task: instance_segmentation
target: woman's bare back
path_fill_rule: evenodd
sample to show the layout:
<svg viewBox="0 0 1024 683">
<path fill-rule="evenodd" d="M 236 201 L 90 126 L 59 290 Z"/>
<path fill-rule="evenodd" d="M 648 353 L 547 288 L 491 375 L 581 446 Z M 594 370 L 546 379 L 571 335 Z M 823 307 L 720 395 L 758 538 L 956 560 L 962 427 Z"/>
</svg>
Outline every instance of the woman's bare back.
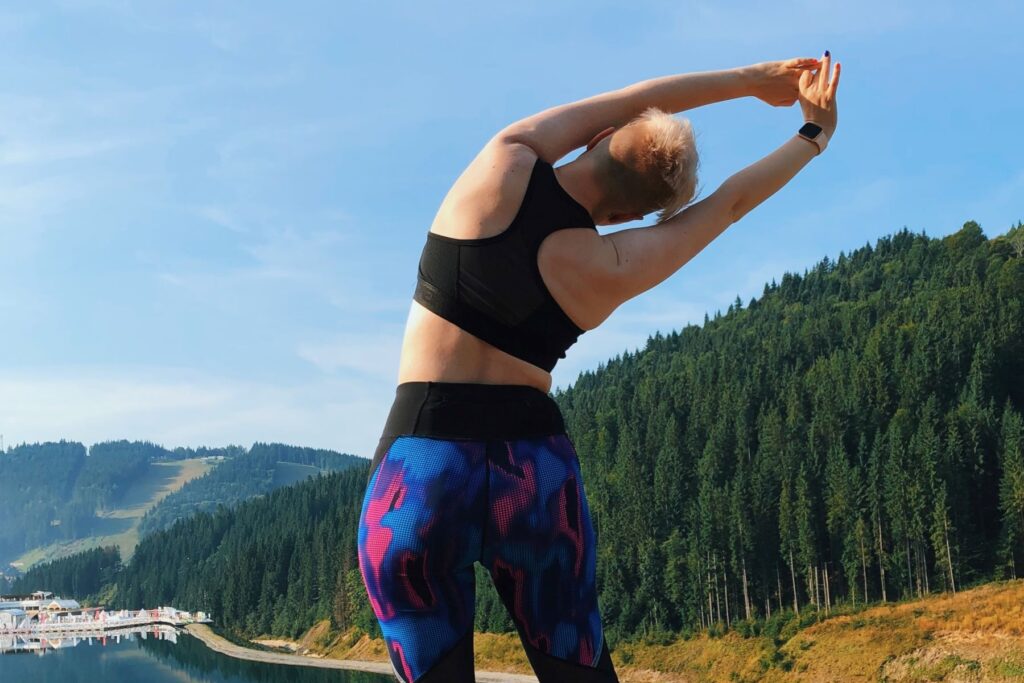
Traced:
<svg viewBox="0 0 1024 683">
<path fill-rule="evenodd" d="M 398 378 L 399 383 L 407 381 L 469 382 L 495 384 L 525 384 L 548 392 L 552 382 L 550 372 L 507 353 L 477 338 L 414 301 L 411 306 L 404 335 Z M 514 219 L 521 205 L 537 155 L 527 146 L 492 141 L 477 156 L 455 182 L 443 201 L 430 228 L 431 232 L 456 239 L 474 239 L 490 237 L 502 233 Z M 578 297 L 574 297 L 571 284 L 572 274 L 558 267 L 560 255 L 579 251 L 585 241 L 594 241 L 596 233 L 589 229 L 557 231 L 545 239 L 538 254 L 538 265 L 542 278 L 555 300 L 578 326 L 586 330 L 594 317 Z"/>
</svg>

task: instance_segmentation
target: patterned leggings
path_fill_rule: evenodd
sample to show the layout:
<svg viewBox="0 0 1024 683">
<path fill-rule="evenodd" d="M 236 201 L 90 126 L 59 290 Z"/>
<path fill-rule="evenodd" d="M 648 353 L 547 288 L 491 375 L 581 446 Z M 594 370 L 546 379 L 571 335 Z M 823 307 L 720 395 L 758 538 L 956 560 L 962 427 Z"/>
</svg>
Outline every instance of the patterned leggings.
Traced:
<svg viewBox="0 0 1024 683">
<path fill-rule="evenodd" d="M 488 569 L 500 597 L 512 617 L 539 682 L 617 682 L 603 633 L 595 583 L 595 538 L 576 453 L 566 432 L 557 405 L 547 394 L 528 386 L 422 382 L 401 383 L 372 465 L 359 525 L 359 564 L 371 604 L 380 624 L 395 673 L 402 682 L 473 682 L 474 561 Z"/>
</svg>

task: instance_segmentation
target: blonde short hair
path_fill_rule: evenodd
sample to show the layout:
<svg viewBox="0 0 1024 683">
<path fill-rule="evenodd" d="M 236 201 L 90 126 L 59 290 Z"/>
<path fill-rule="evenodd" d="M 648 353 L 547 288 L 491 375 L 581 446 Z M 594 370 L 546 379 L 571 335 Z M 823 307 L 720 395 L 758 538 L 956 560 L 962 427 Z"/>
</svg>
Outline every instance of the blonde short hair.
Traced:
<svg viewBox="0 0 1024 683">
<path fill-rule="evenodd" d="M 618 211 L 648 213 L 659 210 L 658 221 L 662 222 L 673 216 L 694 199 L 696 193 L 698 158 L 692 125 L 687 119 L 680 119 L 652 106 L 615 131 L 605 144 L 596 149 L 606 204 Z"/>
<path fill-rule="evenodd" d="M 693 200 L 696 191 L 699 162 L 692 125 L 687 118 L 677 118 L 655 107 L 650 107 L 627 125 L 644 124 L 649 134 L 646 145 L 642 152 L 650 166 L 657 168 L 668 190 L 666 197 L 660 204 L 658 221 L 662 222 L 673 216 Z"/>
</svg>

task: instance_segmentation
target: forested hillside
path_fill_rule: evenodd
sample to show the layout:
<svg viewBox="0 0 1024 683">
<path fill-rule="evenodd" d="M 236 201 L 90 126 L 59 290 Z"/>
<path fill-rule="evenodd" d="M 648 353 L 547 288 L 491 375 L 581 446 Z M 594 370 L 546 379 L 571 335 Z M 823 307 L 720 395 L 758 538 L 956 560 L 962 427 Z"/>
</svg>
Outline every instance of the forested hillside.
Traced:
<svg viewBox="0 0 1024 683">
<path fill-rule="evenodd" d="M 580 454 L 588 494 L 599 535 L 599 576 L 605 620 L 615 635 L 731 622 L 787 607 L 796 610 L 843 601 L 894 600 L 1015 574 L 1024 569 L 1024 257 L 1024 230 L 1019 226 L 1004 238 L 988 241 L 973 221 L 954 234 L 938 240 L 904 230 L 832 261 L 825 259 L 804 275 L 786 274 L 745 307 L 738 299 L 725 314 L 650 340 L 644 350 L 622 356 L 583 376 L 558 398 Z"/>
<path fill-rule="evenodd" d="M 644 632 L 720 627 L 786 610 L 829 609 L 834 604 L 901 599 L 1017 575 L 1024 557 L 1024 227 L 990 241 L 973 222 L 938 240 L 904 231 L 766 286 L 763 296 L 668 335 L 656 334 L 642 351 L 620 355 L 556 394 L 578 450 L 599 539 L 598 581 L 607 634 L 612 642 Z M 337 627 L 355 624 L 375 633 L 355 561 L 356 522 L 366 476 L 366 465 L 275 492 L 263 499 L 185 520 L 146 538 L 117 582 L 124 606 L 170 602 L 181 608 L 211 610 L 219 623 L 247 635 L 268 633 L 292 636 L 329 614 Z M 507 629 L 489 581 L 479 583 L 478 628 Z"/>
<path fill-rule="evenodd" d="M 104 587 L 114 582 L 121 567 L 121 558 L 119 550 L 115 545 L 87 550 L 72 556 L 37 565 L 15 580 L 10 589 L 11 593 L 24 595 L 39 590 L 49 591 L 59 596 L 81 600 L 87 597 L 96 595 Z"/>
<path fill-rule="evenodd" d="M 177 520 L 199 511 L 213 512 L 219 505 L 231 506 L 254 496 L 265 494 L 279 487 L 319 473 L 341 470 L 348 467 L 366 464 L 366 459 L 329 450 L 306 448 L 277 444 L 255 443 L 248 452 L 240 449 L 203 476 L 189 482 L 180 489 L 165 498 L 145 515 L 140 526 L 140 533 L 145 534 L 169 526 Z"/>
<path fill-rule="evenodd" d="M 317 620 L 335 614 L 341 623 L 357 622 L 368 630 L 372 628 L 372 615 L 357 571 L 356 536 L 360 505 L 369 463 L 362 459 L 362 464 L 274 491 L 264 498 L 249 500 L 234 508 L 220 506 L 212 513 L 202 512 L 146 536 L 137 547 L 131 562 L 118 577 L 115 607 L 135 608 L 152 604 L 171 604 L 182 609 L 203 609 L 213 613 L 217 623 L 247 634 L 274 633 L 297 635 Z"/>
<path fill-rule="evenodd" d="M 222 448 L 177 448 L 171 451 L 153 443 L 121 441 L 98 443 L 88 449 L 78 442 L 64 441 L 14 446 L 0 453 L 0 567 L 20 557 L 26 568 L 32 563 L 77 552 L 81 546 L 119 544 L 126 558 L 135 544 L 140 518 L 145 530 L 157 528 L 196 511 L 213 509 L 218 503 L 231 504 L 316 474 L 366 462 L 362 458 L 330 451 L 273 444 L 255 444 L 250 450 L 235 445 Z M 205 476 L 187 481 L 213 466 Z"/>
<path fill-rule="evenodd" d="M 97 514 L 119 503 L 128 488 L 145 474 L 151 462 L 179 459 L 185 452 L 172 452 L 151 443 L 121 441 L 96 444 L 89 451 L 79 442 L 56 442 L 20 445 L 0 453 L 0 500 L 4 509 L 0 519 L 0 560 L 14 557 L 31 548 L 90 535 L 101 522 Z"/>
<path fill-rule="evenodd" d="M 329 619 L 336 629 L 356 626 L 373 635 L 379 635 L 379 627 L 372 614 L 358 568 L 356 538 L 358 521 L 369 465 L 365 459 L 356 466 L 279 489 L 262 498 L 248 500 L 233 508 L 220 506 L 212 513 L 202 512 L 146 536 L 137 547 L 132 560 L 118 577 L 115 606 L 129 608 L 152 604 L 190 605 L 181 609 L 211 611 L 218 624 L 247 637 L 270 633 L 295 637 L 320 620 Z M 478 566 L 477 630 L 509 631 L 514 628 L 488 577 Z"/>
</svg>

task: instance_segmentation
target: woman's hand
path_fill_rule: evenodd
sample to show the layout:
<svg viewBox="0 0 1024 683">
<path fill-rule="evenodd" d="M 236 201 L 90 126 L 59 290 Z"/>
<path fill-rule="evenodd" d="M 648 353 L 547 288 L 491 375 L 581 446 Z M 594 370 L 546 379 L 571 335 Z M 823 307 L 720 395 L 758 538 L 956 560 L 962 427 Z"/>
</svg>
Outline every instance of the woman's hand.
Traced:
<svg viewBox="0 0 1024 683">
<path fill-rule="evenodd" d="M 835 98 L 840 75 L 840 63 L 836 62 L 831 68 L 831 81 L 829 75 L 831 58 L 828 51 L 826 51 L 817 72 L 803 71 L 799 79 L 799 99 L 805 121 L 812 121 L 820 125 L 831 139 L 837 125 L 837 111 Z"/>
<path fill-rule="evenodd" d="M 787 60 L 763 62 L 753 65 L 749 68 L 753 76 L 753 95 L 773 106 L 790 106 L 796 102 L 799 96 L 799 80 L 804 73 L 819 66 L 819 60 L 812 58 L 793 58 Z"/>
</svg>

